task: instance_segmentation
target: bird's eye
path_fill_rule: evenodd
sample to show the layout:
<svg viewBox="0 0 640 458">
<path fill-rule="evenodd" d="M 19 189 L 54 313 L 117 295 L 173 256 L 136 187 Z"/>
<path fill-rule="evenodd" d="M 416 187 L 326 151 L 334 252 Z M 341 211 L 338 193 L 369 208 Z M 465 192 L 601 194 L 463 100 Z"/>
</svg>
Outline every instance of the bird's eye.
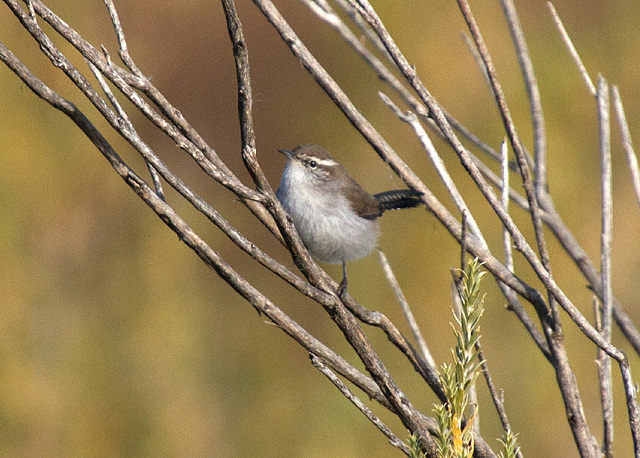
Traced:
<svg viewBox="0 0 640 458">
<path fill-rule="evenodd" d="M 317 162 L 313 160 L 309 162 L 309 167 L 313 169 L 317 167 Z"/>
</svg>

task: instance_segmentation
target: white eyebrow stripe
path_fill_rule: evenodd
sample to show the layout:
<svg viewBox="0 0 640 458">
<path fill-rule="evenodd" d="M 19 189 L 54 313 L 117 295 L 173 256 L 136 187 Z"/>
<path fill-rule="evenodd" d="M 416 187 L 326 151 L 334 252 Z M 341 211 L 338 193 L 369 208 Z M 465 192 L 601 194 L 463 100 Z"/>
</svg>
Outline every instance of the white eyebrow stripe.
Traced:
<svg viewBox="0 0 640 458">
<path fill-rule="evenodd" d="M 338 164 L 337 162 L 331 159 L 322 159 L 312 158 L 319 164 L 325 166 L 334 166 Z"/>
</svg>

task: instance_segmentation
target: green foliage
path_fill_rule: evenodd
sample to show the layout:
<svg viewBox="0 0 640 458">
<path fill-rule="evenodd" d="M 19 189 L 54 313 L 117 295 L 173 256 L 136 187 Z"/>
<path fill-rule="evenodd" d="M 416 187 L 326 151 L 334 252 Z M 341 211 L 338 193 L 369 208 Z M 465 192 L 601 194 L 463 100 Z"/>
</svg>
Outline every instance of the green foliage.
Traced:
<svg viewBox="0 0 640 458">
<path fill-rule="evenodd" d="M 426 456 L 422 450 L 422 446 L 419 434 L 415 433 L 409 437 L 407 441 L 409 446 L 410 452 L 410 458 L 426 458 Z"/>
<path fill-rule="evenodd" d="M 483 302 L 484 298 L 479 296 L 480 283 L 484 273 L 480 271 L 481 263 L 474 259 L 468 263 L 467 271 L 462 273 L 462 285 L 460 293 L 461 309 L 459 315 L 454 313 L 457 326 L 453 326 L 457 342 L 456 347 L 452 350 L 453 358 L 453 364 L 444 364 L 439 374 L 448 402 L 434 408 L 438 423 L 438 430 L 436 440 L 439 456 L 443 458 L 453 458 L 472 457 L 474 449 L 474 444 L 471 425 L 476 411 L 474 408 L 465 425 L 465 415 L 469 406 L 469 390 L 479 375 L 480 369 L 480 362 L 474 347 L 480 337 L 479 330 L 479 321 L 483 312 Z"/>
<path fill-rule="evenodd" d="M 499 440 L 503 445 L 503 449 L 500 453 L 500 458 L 515 458 L 519 452 L 520 448 L 517 443 L 517 438 L 518 434 L 514 434 L 510 429 L 505 434 L 504 438 Z"/>
</svg>

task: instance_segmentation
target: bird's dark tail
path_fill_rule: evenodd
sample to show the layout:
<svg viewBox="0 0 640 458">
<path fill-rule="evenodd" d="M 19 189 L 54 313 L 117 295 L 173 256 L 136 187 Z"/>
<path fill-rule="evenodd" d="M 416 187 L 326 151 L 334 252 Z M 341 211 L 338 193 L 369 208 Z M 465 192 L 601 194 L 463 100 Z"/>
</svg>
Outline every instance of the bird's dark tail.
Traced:
<svg viewBox="0 0 640 458">
<path fill-rule="evenodd" d="M 374 197 L 378 202 L 382 211 L 406 208 L 412 208 L 423 204 L 421 197 L 423 193 L 418 191 L 410 190 L 391 190 L 375 194 Z"/>
</svg>

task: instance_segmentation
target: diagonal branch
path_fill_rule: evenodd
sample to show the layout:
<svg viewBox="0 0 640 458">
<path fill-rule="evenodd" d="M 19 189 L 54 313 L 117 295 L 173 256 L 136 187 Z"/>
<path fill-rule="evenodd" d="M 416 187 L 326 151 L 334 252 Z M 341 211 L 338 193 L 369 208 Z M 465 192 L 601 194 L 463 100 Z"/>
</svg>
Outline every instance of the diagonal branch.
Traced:
<svg viewBox="0 0 640 458">
<path fill-rule="evenodd" d="M 547 171 L 545 122 L 540 93 L 532 62 L 523 32 L 513 0 L 500 0 L 509 27 L 529 99 L 529 104 L 533 130 L 535 169 L 535 191 L 538 197 L 547 193 Z"/>
<path fill-rule="evenodd" d="M 408 447 L 359 399 L 355 396 L 341 380 L 323 363 L 321 359 L 310 353 L 310 358 L 313 365 L 329 379 L 340 391 L 346 398 L 350 401 L 377 427 L 389 440 L 390 444 L 399 449 L 408 456 L 410 456 L 410 452 Z"/>
<path fill-rule="evenodd" d="M 599 125 L 601 165 L 602 199 L 601 262 L 601 272 L 604 295 L 601 317 L 601 332 L 604 338 L 611 342 L 612 314 L 611 260 L 612 226 L 612 181 L 611 158 L 609 89 L 605 79 L 601 75 L 598 79 L 597 94 L 597 104 Z M 611 372 L 611 360 L 600 350 L 598 354 L 598 370 L 601 383 L 601 400 L 603 412 L 603 422 L 604 436 L 602 448 L 605 456 L 613 456 L 613 392 Z"/>
<path fill-rule="evenodd" d="M 247 46 L 244 37 L 241 23 L 238 17 L 233 0 L 222 0 L 221 2 L 224 10 L 227 26 L 233 49 L 233 53 L 236 65 L 236 71 L 238 86 L 238 106 L 242 144 L 242 157 L 246 167 L 253 179 L 259 190 L 272 195 L 273 191 L 257 161 L 256 152 L 256 142 L 253 124 L 252 107 L 252 94 L 250 80 L 250 69 Z"/>
<path fill-rule="evenodd" d="M 612 95 L 614 108 L 621 134 L 623 147 L 625 151 L 633 187 L 638 205 L 640 206 L 640 168 L 638 165 L 638 159 L 634 149 L 629 128 L 626 120 L 626 116 L 624 110 L 617 86 L 613 86 L 612 91 Z"/>
</svg>

